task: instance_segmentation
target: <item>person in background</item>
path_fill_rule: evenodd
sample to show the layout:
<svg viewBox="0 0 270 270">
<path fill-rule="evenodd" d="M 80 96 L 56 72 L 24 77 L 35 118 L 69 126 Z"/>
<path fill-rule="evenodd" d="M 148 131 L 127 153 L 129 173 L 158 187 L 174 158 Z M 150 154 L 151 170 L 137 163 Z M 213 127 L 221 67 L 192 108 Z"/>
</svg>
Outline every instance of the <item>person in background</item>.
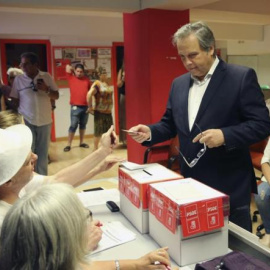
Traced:
<svg viewBox="0 0 270 270">
<path fill-rule="evenodd" d="M 64 184 L 52 184 L 40 187 L 25 196 L 14 204 L 7 214 L 3 223 L 1 234 L 1 269 L 5 270 L 10 269 L 44 269 L 57 270 L 61 269 L 78 270 L 96 270 L 100 269 L 113 270 L 118 269 L 125 270 L 168 269 L 165 265 L 170 266 L 170 261 L 166 248 L 161 248 L 146 255 L 138 259 L 107 261 L 91 261 L 88 255 L 89 251 L 89 240 L 91 243 L 91 236 L 89 233 L 89 225 L 91 222 L 91 216 L 88 209 L 84 208 L 71 186 Z M 155 261 L 160 261 L 161 265 L 154 265 Z M 115 254 L 117 259 L 122 254 Z"/>
<path fill-rule="evenodd" d="M 84 137 L 89 114 L 88 113 L 88 104 L 86 98 L 88 92 L 91 86 L 90 80 L 85 76 L 84 71 L 84 66 L 81 64 L 76 64 L 74 69 L 69 65 L 66 66 L 66 72 L 70 90 L 70 100 L 71 110 L 70 114 L 71 120 L 71 124 L 69 128 L 68 145 L 64 149 L 65 152 L 70 151 L 72 142 L 73 139 L 78 126 L 79 125 L 80 142 L 79 146 L 83 148 L 89 148 L 88 144 L 84 143 Z"/>
<path fill-rule="evenodd" d="M 112 111 L 113 101 L 112 96 L 113 94 L 112 87 L 109 86 L 107 82 L 107 73 L 105 69 L 101 68 L 99 70 L 99 80 L 96 80 L 92 85 L 87 95 L 87 99 L 90 113 L 94 114 L 94 150 L 97 150 L 101 135 L 113 124 L 112 115 Z"/>
<path fill-rule="evenodd" d="M 178 135 L 180 147 L 180 172 L 185 177 L 191 177 L 230 196 L 230 210 L 229 221 L 251 232 L 250 201 L 252 192 L 257 194 L 257 186 L 248 146 L 265 138 L 270 135 L 270 119 L 265 103 L 263 94 L 258 83 L 255 71 L 251 68 L 228 64 L 224 62 L 216 55 L 215 38 L 210 28 L 203 21 L 183 25 L 173 36 L 173 43 L 176 47 L 182 62 L 188 72 L 173 81 L 166 110 L 162 118 L 158 123 L 151 125 L 138 125 L 129 129 L 140 133 L 131 137 L 139 143 L 148 146 L 173 138 Z"/>
<path fill-rule="evenodd" d="M 58 88 L 50 74 L 39 70 L 39 60 L 37 55 L 32 52 L 26 52 L 21 55 L 21 63 L 20 65 L 24 73 L 23 75 L 20 75 L 15 78 L 10 95 L 17 103 L 18 111 L 23 115 L 26 125 L 31 129 L 33 136 L 32 150 L 39 158 L 35 167 L 36 172 L 47 176 L 48 168 L 48 153 L 51 131 L 52 118 L 51 115 L 51 99 L 58 99 L 59 97 Z"/>
<path fill-rule="evenodd" d="M 119 126 L 120 132 L 119 137 L 119 141 L 123 142 L 124 145 L 126 145 L 126 132 L 124 132 L 121 130 L 126 129 L 126 119 L 125 100 L 125 73 L 124 60 L 122 66 L 120 69 L 118 73 L 117 82 L 118 91 L 119 95 Z"/>
<path fill-rule="evenodd" d="M 37 156 L 31 152 L 32 134 L 27 126 L 20 124 L 23 117 L 10 111 L 0 112 L 0 227 L 7 212 L 15 201 L 38 187 L 48 183 L 55 183 L 62 182 L 77 186 L 87 181 L 100 172 L 110 169 L 115 164 L 123 160 L 113 156 L 109 156 L 116 145 L 116 136 L 112 127 L 102 136 L 99 149 L 89 155 L 83 159 L 51 176 L 46 176 L 34 173 L 34 164 L 37 158 Z"/>
<path fill-rule="evenodd" d="M 260 238 L 260 242 L 270 248 L 270 140 L 268 140 L 268 143 L 265 149 L 264 154 L 264 155 L 261 161 L 261 165 L 263 176 L 263 182 L 259 184 L 258 189 L 258 194 L 255 194 L 255 201 L 259 211 L 259 213 L 263 222 L 264 227 L 265 231 L 265 234 L 261 240 Z"/>
<path fill-rule="evenodd" d="M 14 80 L 17 75 L 19 75 L 23 74 L 23 71 L 20 69 L 11 67 L 7 70 L 8 80 L 8 85 L 4 85 L 1 79 L 0 83 L 0 87 L 1 105 L 0 110 L 5 110 L 12 109 L 11 99 L 9 98 L 10 94 L 13 84 Z"/>
</svg>

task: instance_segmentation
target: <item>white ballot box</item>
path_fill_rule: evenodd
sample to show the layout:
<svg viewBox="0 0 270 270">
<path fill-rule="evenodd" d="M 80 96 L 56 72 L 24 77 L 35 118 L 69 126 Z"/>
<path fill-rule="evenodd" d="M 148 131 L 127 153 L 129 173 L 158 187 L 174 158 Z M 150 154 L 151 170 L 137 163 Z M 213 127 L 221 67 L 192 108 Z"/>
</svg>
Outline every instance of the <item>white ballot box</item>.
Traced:
<svg viewBox="0 0 270 270">
<path fill-rule="evenodd" d="M 176 179 L 180 179 L 183 177 L 178 174 L 168 169 L 161 165 L 156 163 L 146 164 L 133 170 L 130 170 L 124 167 L 119 166 L 119 180 L 120 202 L 120 210 L 127 219 L 137 228 L 139 232 L 144 233 L 149 233 L 149 222 L 148 199 L 148 187 L 150 183 L 165 181 Z"/>
<path fill-rule="evenodd" d="M 186 179 L 152 184 L 149 185 L 149 232 L 153 239 L 161 246 L 168 246 L 170 256 L 181 266 L 198 262 L 198 261 L 207 260 L 227 253 L 228 249 L 228 226 L 229 200 L 228 196 L 195 180 L 191 178 Z"/>
</svg>

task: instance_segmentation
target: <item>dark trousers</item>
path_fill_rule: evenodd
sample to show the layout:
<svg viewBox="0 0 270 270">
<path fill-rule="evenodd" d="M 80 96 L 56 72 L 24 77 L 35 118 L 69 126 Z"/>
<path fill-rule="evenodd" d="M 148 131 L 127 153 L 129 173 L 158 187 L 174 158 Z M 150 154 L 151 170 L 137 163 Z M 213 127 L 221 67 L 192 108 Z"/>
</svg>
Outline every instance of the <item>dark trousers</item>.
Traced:
<svg viewBox="0 0 270 270">
<path fill-rule="evenodd" d="M 250 211 L 250 205 L 247 205 L 232 209 L 230 211 L 229 221 L 245 229 L 250 232 L 252 232 L 252 225 Z"/>
</svg>

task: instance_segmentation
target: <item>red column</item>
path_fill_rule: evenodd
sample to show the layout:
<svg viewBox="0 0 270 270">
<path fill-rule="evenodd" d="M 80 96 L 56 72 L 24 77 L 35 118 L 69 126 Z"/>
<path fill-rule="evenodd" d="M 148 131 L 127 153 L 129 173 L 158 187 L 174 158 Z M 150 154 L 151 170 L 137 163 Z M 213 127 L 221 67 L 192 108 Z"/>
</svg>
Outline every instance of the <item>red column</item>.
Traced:
<svg viewBox="0 0 270 270">
<path fill-rule="evenodd" d="M 172 44 L 172 37 L 178 28 L 189 22 L 189 11 L 173 11 L 163 10 L 147 9 L 131 14 L 124 14 L 124 38 L 125 54 L 126 86 L 126 109 L 127 129 L 138 124 L 150 124 L 158 121 L 162 116 L 165 110 L 171 83 L 174 78 L 186 72 L 178 56 L 176 48 Z M 139 163 L 143 163 L 143 155 L 146 148 L 141 146 L 128 137 L 128 160 Z"/>
</svg>

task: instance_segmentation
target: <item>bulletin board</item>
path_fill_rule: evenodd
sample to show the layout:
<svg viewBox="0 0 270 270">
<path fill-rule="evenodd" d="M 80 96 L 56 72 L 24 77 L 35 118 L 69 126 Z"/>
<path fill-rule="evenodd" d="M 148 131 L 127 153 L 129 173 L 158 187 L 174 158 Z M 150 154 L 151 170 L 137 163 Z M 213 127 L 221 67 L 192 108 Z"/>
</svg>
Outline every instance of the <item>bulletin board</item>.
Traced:
<svg viewBox="0 0 270 270">
<path fill-rule="evenodd" d="M 79 63 L 84 65 L 85 70 L 85 74 L 93 83 L 98 77 L 98 71 L 101 67 L 107 71 L 108 82 L 106 83 L 111 84 L 112 76 L 112 64 L 111 59 L 112 55 L 112 51 L 111 47 L 89 47 L 57 46 L 53 46 L 53 60 L 54 78 L 59 88 L 64 88 L 68 87 L 68 83 L 66 79 L 66 74 L 65 69 L 67 64 L 74 66 Z"/>
</svg>

